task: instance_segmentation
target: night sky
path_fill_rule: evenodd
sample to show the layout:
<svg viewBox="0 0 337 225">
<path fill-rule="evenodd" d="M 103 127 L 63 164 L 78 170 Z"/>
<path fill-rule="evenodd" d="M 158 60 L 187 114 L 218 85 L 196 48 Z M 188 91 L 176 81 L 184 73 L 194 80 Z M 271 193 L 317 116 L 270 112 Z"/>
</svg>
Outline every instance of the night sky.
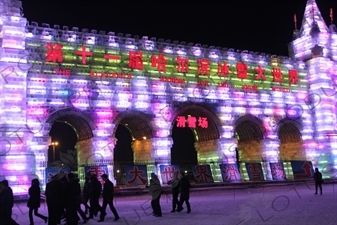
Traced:
<svg viewBox="0 0 337 225">
<path fill-rule="evenodd" d="M 223 1 L 98 1 L 52 1 L 22 0 L 24 16 L 31 22 L 46 23 L 52 26 L 56 24 L 62 26 L 83 28 L 101 30 L 127 34 L 159 38 L 195 43 L 211 46 L 218 46 L 240 50 L 246 50 L 270 54 L 283 55 L 288 55 L 288 43 L 292 41 L 292 35 L 294 28 L 293 16 L 297 13 L 297 26 L 300 27 L 307 0 L 277 1 L 264 0 L 254 1 L 229 0 Z M 337 0 L 316 0 L 322 14 L 328 26 L 330 24 L 329 9 L 333 7 L 335 14 L 335 25 L 337 20 Z M 55 134 L 60 133 L 60 129 L 55 127 Z M 69 141 L 69 145 L 74 141 Z"/>
</svg>

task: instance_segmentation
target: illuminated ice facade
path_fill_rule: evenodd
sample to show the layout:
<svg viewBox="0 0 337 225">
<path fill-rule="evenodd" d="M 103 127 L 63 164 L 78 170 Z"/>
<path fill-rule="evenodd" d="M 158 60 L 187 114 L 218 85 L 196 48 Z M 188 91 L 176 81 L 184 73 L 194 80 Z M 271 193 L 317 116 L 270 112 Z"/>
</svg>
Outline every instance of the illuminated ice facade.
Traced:
<svg viewBox="0 0 337 225">
<path fill-rule="evenodd" d="M 0 160 L 0 179 L 9 179 L 16 193 L 25 193 L 32 178 L 38 176 L 44 184 L 44 172 L 47 165 L 47 151 L 50 144 L 49 132 L 54 122 L 61 121 L 70 124 L 78 134 L 78 165 L 103 162 L 113 165 L 114 134 L 118 125 L 127 126 L 132 134 L 135 163 L 148 162 L 152 165 L 169 164 L 172 144 L 171 132 L 173 126 L 177 126 L 177 118 L 195 117 L 198 125 L 192 129 L 196 140 L 195 144 L 199 164 L 210 164 L 216 181 L 221 181 L 217 163 L 236 163 L 235 147 L 239 148 L 240 162 L 264 162 L 266 180 L 272 176 L 266 162 L 284 161 L 288 178 L 292 177 L 288 160 L 311 160 L 315 166 L 324 167 L 324 177 L 331 177 L 331 170 L 337 169 L 336 130 L 335 94 L 337 47 L 337 35 L 334 26 L 327 28 L 315 2 L 308 1 L 301 30 L 295 32 L 296 38 L 290 45 L 292 58 L 242 51 L 160 40 L 134 37 L 112 33 L 63 28 L 56 25 L 52 29 L 46 24 L 39 26 L 33 22 L 28 25 L 20 13 L 21 2 L 1 0 L 1 39 L 0 66 L 1 70 L 0 121 L 1 125 Z M 207 119 L 207 124 L 199 127 L 198 119 Z M 245 181 L 247 176 L 242 165 Z M 158 169 L 151 167 L 148 172 Z"/>
</svg>

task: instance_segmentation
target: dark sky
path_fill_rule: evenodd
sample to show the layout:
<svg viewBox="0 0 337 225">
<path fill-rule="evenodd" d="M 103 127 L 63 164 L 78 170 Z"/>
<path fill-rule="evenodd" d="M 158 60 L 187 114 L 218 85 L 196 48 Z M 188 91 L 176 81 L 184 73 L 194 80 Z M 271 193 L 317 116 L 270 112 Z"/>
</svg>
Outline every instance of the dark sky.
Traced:
<svg viewBox="0 0 337 225">
<path fill-rule="evenodd" d="M 298 26 L 300 26 L 307 0 L 289 0 L 285 1 L 277 0 L 252 0 L 248 1 L 237 0 L 215 1 L 133 1 L 124 0 L 116 1 L 100 0 L 82 1 L 78 0 L 56 1 L 28 0 L 22 0 L 24 14 L 28 21 L 34 21 L 40 24 L 45 23 L 52 25 L 56 24 L 62 26 L 84 28 L 109 31 L 126 34 L 160 38 L 196 43 L 211 46 L 217 46 L 259 52 L 264 52 L 269 54 L 288 55 L 287 45 L 292 39 L 292 33 L 294 28 L 293 15 L 297 13 Z M 337 18 L 337 0 L 316 0 L 326 22 L 330 25 L 329 9 L 333 8 Z"/>
</svg>

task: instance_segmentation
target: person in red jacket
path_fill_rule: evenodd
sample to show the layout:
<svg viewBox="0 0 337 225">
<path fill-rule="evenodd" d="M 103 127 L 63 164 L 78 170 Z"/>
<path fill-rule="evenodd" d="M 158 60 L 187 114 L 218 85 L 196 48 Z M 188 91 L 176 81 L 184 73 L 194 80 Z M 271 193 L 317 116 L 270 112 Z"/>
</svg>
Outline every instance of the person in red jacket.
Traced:
<svg viewBox="0 0 337 225">
<path fill-rule="evenodd" d="M 108 204 L 110 208 L 115 217 L 114 221 L 116 221 L 120 218 L 113 204 L 113 198 L 114 188 L 114 184 L 109 180 L 107 175 L 105 174 L 104 174 L 101 176 L 104 181 L 103 192 L 102 191 L 103 202 L 100 216 L 100 220 L 97 221 L 99 222 L 103 222 L 106 215 L 106 208 Z"/>
</svg>

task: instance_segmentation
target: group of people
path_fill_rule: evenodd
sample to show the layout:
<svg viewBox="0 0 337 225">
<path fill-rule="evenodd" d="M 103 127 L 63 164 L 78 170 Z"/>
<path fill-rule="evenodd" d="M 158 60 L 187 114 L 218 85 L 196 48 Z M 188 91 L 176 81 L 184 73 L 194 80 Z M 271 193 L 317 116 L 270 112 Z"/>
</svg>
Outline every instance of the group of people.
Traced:
<svg viewBox="0 0 337 225">
<path fill-rule="evenodd" d="M 105 173 L 101 176 L 104 182 L 103 189 L 95 174 L 87 173 L 82 193 L 79 181 L 72 172 L 66 175 L 63 171 L 52 177 L 51 181 L 47 184 L 45 193 L 48 210 L 48 217 L 43 215 L 39 214 L 38 210 L 40 206 L 41 194 L 40 183 L 38 179 L 33 179 L 28 192 L 30 197 L 27 204 L 29 211 L 29 217 L 30 225 L 34 225 L 33 214 L 43 220 L 50 225 L 56 225 L 61 224 L 62 219 L 66 219 L 66 225 L 77 225 L 80 219 L 77 213 L 79 213 L 85 223 L 90 219 L 92 219 L 100 214 L 100 219 L 96 222 L 103 222 L 106 215 L 106 208 L 108 204 L 115 217 L 114 222 L 120 218 L 113 204 L 114 185 Z M 190 195 L 190 183 L 184 173 L 174 172 L 173 179 L 168 182 L 172 189 L 172 209 L 171 213 L 183 211 L 183 205 L 185 202 L 187 209 L 187 213 L 192 212 L 189 201 Z M 12 189 L 10 188 L 7 180 L 0 181 L 0 225 L 19 225 L 12 219 L 12 209 L 14 205 L 14 197 Z M 152 196 L 151 204 L 153 211 L 153 215 L 157 217 L 162 217 L 162 212 L 160 204 L 160 199 L 163 192 L 158 176 L 154 173 L 151 173 L 150 183 L 147 187 Z M 316 167 L 314 175 L 316 195 L 319 187 L 322 196 L 322 184 L 323 182 L 322 175 Z M 103 203 L 100 207 L 99 199 L 102 194 L 103 199 Z M 85 208 L 85 213 L 81 207 L 82 203 Z M 90 206 L 88 205 L 89 200 Z"/>
<path fill-rule="evenodd" d="M 113 204 L 113 197 L 114 187 L 113 183 L 109 180 L 107 175 L 105 173 L 101 176 L 104 182 L 103 189 L 102 191 L 102 185 L 95 174 L 87 173 L 86 178 L 82 194 L 78 177 L 77 179 L 73 173 L 68 173 L 66 180 L 65 177 L 65 173 L 59 172 L 46 186 L 46 191 L 45 193 L 49 216 L 48 221 L 48 225 L 55 225 L 61 223 L 62 218 L 66 218 L 66 225 L 77 225 L 79 220 L 80 220 L 78 214 L 80 215 L 85 223 L 90 219 L 92 219 L 100 214 L 100 219 L 96 222 L 103 222 L 106 215 L 106 208 L 108 204 L 115 217 L 116 222 L 119 218 L 118 214 Z M 99 200 L 101 193 L 103 198 L 103 205 L 100 207 Z M 85 208 L 85 213 L 81 207 L 82 203 Z M 90 202 L 90 208 L 87 203 Z"/>
<path fill-rule="evenodd" d="M 180 179 L 179 176 L 179 170 L 173 174 L 173 179 L 167 183 L 172 186 L 172 209 L 171 213 L 178 212 L 182 212 L 183 208 L 184 201 L 187 208 L 187 213 L 191 213 L 191 209 L 189 201 L 190 193 L 190 181 L 186 178 L 184 173 L 180 173 Z M 151 205 L 153 210 L 153 216 L 162 217 L 162 212 L 160 204 L 160 199 L 163 192 L 160 183 L 159 179 L 155 173 L 151 173 L 150 185 L 148 187 L 152 197 Z M 178 199 L 180 193 L 180 201 Z"/>
</svg>

